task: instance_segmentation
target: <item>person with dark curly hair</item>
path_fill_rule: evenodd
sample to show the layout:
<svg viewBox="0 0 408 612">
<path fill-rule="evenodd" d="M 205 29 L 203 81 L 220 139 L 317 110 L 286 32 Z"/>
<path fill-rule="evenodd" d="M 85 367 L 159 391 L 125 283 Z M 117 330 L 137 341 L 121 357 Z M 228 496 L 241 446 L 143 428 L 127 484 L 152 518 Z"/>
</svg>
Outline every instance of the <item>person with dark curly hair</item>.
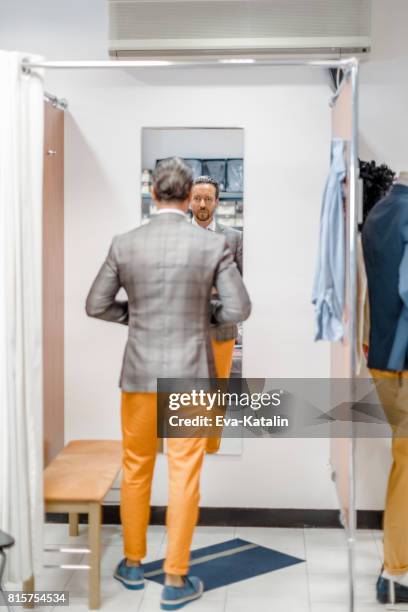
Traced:
<svg viewBox="0 0 408 612">
<path fill-rule="evenodd" d="M 384 568 L 377 582 L 377 599 L 382 603 L 387 603 L 392 592 L 396 603 L 408 602 L 408 388 L 408 173 L 401 173 L 390 192 L 372 207 L 364 223 L 362 237 L 368 284 L 370 311 L 370 331 L 368 355 L 368 365 L 386 416 L 392 430 L 392 447 L 393 463 L 388 483 L 384 517 Z"/>
</svg>

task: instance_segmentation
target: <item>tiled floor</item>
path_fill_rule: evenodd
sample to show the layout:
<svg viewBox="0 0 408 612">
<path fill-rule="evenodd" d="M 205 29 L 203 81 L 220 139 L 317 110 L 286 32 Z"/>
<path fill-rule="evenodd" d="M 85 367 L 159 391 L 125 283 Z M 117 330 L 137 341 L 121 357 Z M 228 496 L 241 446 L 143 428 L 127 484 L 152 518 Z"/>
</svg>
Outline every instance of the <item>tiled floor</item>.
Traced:
<svg viewBox="0 0 408 612">
<path fill-rule="evenodd" d="M 194 548 L 215 544 L 235 537 L 239 537 L 305 559 L 306 563 L 300 564 L 266 574 L 206 593 L 203 598 L 186 607 L 193 612 L 348 612 L 347 548 L 344 531 L 335 529 L 297 529 L 201 527 L 196 530 L 193 543 Z M 128 591 L 112 578 L 112 571 L 122 555 L 121 530 L 119 526 L 105 526 L 103 530 L 102 585 L 102 610 L 117 611 L 148 612 L 159 611 L 161 586 L 148 580 L 144 591 Z M 386 608 L 375 603 L 375 583 L 381 567 L 382 550 L 382 533 L 364 530 L 358 533 L 356 547 L 356 563 L 357 581 L 356 588 L 357 612 L 375 612 Z M 55 569 L 46 569 L 36 585 L 37 590 L 64 589 L 70 592 L 70 611 L 83 612 L 87 611 L 87 572 Z M 87 543 L 86 526 L 80 525 L 80 535 L 76 538 L 69 538 L 67 525 L 47 524 L 46 529 L 46 544 L 53 545 L 81 546 Z M 148 533 L 148 561 L 163 557 L 165 549 L 165 529 L 160 526 L 151 526 Z M 59 563 L 59 558 L 72 563 L 85 562 L 85 555 L 72 556 L 47 553 L 47 563 Z M 48 612 L 52 612 L 52 608 L 45 608 Z"/>
</svg>

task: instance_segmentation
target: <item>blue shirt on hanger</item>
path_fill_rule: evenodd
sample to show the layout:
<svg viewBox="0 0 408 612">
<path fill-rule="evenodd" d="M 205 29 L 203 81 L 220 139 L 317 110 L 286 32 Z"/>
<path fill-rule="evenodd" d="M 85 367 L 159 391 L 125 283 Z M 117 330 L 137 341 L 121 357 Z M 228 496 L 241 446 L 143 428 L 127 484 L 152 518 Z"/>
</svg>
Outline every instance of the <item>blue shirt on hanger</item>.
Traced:
<svg viewBox="0 0 408 612">
<path fill-rule="evenodd" d="M 342 320 L 344 305 L 345 279 L 345 229 L 343 203 L 343 182 L 346 176 L 346 168 L 344 155 L 345 141 L 337 138 L 332 140 L 331 155 L 331 165 L 323 196 L 320 220 L 320 234 L 312 299 L 315 309 L 315 341 L 320 340 L 336 341 L 342 339 L 344 333 Z"/>
</svg>

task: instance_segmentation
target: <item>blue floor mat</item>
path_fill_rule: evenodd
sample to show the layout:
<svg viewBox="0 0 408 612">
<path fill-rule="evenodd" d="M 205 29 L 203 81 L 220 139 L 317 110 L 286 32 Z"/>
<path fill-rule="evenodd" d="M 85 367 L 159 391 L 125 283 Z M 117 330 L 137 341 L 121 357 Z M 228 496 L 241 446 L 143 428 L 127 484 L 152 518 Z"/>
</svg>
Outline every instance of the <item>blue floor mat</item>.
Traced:
<svg viewBox="0 0 408 612">
<path fill-rule="evenodd" d="M 203 581 L 207 591 L 270 572 L 303 562 L 305 560 L 237 538 L 222 543 L 193 550 L 191 553 L 189 574 L 199 576 Z M 162 570 L 163 560 L 160 560 L 144 564 L 145 578 L 163 584 L 164 580 L 164 575 Z"/>
</svg>

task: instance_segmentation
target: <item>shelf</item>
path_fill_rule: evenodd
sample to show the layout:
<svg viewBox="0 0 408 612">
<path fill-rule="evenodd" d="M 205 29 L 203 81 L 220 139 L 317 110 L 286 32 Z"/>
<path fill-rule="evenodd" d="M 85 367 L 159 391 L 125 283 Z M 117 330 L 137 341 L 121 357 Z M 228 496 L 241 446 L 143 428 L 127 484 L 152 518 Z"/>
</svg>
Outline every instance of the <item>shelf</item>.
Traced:
<svg viewBox="0 0 408 612">
<path fill-rule="evenodd" d="M 232 200 L 230 201 L 239 200 L 243 200 L 243 192 L 221 192 L 219 195 L 219 200 L 221 201 Z M 152 200 L 151 195 L 146 194 L 142 194 L 142 197 L 143 201 L 149 202 Z"/>
<path fill-rule="evenodd" d="M 221 192 L 219 195 L 219 200 L 242 200 L 243 198 L 243 192 Z"/>
</svg>

